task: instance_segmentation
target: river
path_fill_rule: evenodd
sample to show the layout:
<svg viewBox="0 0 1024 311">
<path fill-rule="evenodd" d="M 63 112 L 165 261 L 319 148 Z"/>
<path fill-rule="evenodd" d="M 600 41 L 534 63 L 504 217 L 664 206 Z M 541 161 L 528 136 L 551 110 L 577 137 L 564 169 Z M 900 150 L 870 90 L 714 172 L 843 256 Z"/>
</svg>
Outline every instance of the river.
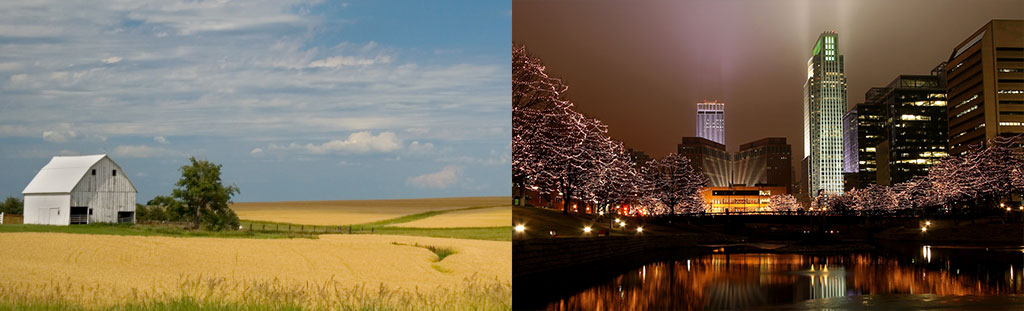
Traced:
<svg viewBox="0 0 1024 311">
<path fill-rule="evenodd" d="M 528 305 L 554 310 L 690 310 L 713 309 L 769 309 L 792 310 L 821 309 L 862 309 L 881 304 L 889 308 L 905 307 L 915 309 L 953 306 L 1024 309 L 1024 246 L 984 247 L 950 247 L 935 245 L 905 245 L 868 252 L 845 254 L 816 255 L 760 253 L 730 254 L 722 252 L 688 257 L 668 258 L 626 270 L 616 276 L 574 288 L 585 288 L 578 291 L 540 295 L 544 301 L 530 301 Z"/>
</svg>

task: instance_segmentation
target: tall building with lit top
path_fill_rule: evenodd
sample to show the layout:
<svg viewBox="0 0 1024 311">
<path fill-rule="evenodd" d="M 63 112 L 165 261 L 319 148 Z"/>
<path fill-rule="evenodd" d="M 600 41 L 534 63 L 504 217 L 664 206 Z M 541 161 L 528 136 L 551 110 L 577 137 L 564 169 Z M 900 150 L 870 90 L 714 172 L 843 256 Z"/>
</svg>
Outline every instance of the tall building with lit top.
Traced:
<svg viewBox="0 0 1024 311">
<path fill-rule="evenodd" d="M 821 34 L 812 49 L 812 54 L 807 64 L 808 76 L 804 86 L 804 155 L 808 160 L 808 193 L 812 198 L 821 190 L 828 193 L 842 194 L 843 190 L 843 119 L 847 106 L 847 85 L 844 69 L 843 55 L 838 54 L 838 34 L 830 31 Z"/>
<path fill-rule="evenodd" d="M 716 101 L 709 102 L 705 101 L 697 104 L 697 123 L 696 127 L 697 136 L 720 144 L 725 145 L 724 136 L 724 129 L 725 125 L 724 116 L 725 103 L 721 103 Z"/>
</svg>

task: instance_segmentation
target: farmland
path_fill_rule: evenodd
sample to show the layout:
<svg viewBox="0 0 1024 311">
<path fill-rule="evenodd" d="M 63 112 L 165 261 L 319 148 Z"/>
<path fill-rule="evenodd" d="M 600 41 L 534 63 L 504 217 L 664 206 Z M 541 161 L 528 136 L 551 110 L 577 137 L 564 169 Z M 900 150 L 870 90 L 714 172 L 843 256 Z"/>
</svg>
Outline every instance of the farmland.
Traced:
<svg viewBox="0 0 1024 311">
<path fill-rule="evenodd" d="M 175 309 L 235 310 L 294 309 L 370 309 L 415 310 L 508 309 L 511 302 L 511 251 L 508 197 L 411 200 L 247 203 L 233 205 L 245 223 L 281 223 L 342 225 L 346 223 L 375 228 L 374 234 L 337 234 L 281 232 L 210 232 L 166 229 L 140 225 L 93 225 L 61 227 L 30 225 L 0 225 L 0 309 L 102 309 L 114 307 L 124 310 Z M 295 211 L 298 216 L 281 219 L 287 211 Z M 274 211 L 273 205 L 286 211 Z"/>
<path fill-rule="evenodd" d="M 497 206 L 484 208 L 456 210 L 434 216 L 407 222 L 395 224 L 394 226 L 403 227 L 434 228 L 478 227 L 487 227 L 510 226 L 512 215 L 512 206 Z"/>
<path fill-rule="evenodd" d="M 121 299 L 128 296 L 159 297 L 180 292 L 182 283 L 190 280 L 218 280 L 228 287 L 265 282 L 284 288 L 313 284 L 350 290 L 357 285 L 376 289 L 382 284 L 391 290 L 430 293 L 462 290 L 465 282 L 479 282 L 485 284 L 509 284 L 511 275 L 511 245 L 507 242 L 378 235 L 323 235 L 318 239 L 228 239 L 66 234 L 60 233 L 0 233 L 2 271 L 0 297 L 9 302 L 18 295 L 35 295 L 55 283 L 67 282 L 68 297 L 86 297 L 82 303 L 88 306 L 99 306 L 122 303 Z M 434 245 L 454 249 L 455 253 L 438 262 L 435 254 L 424 248 L 400 244 Z M 19 288 L 32 291 L 26 293 L 10 293 Z M 224 299 L 237 298 L 228 290 Z M 311 292 L 303 295 L 315 297 Z"/>
<path fill-rule="evenodd" d="M 402 216 L 434 211 L 440 211 L 471 207 L 489 207 L 509 204 L 511 198 L 505 197 L 464 197 L 460 198 L 403 199 L 395 200 L 356 200 L 334 201 L 295 201 L 273 202 L 255 202 L 235 203 L 230 206 L 238 215 L 240 219 L 268 222 L 313 225 L 348 225 L 370 223 Z"/>
</svg>

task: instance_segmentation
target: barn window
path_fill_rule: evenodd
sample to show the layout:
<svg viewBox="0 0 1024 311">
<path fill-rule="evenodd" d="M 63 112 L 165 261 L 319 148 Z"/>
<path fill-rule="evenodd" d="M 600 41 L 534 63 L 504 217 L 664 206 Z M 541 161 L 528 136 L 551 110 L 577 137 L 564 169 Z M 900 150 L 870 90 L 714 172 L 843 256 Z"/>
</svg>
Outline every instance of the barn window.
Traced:
<svg viewBox="0 0 1024 311">
<path fill-rule="evenodd" d="M 88 213 L 89 215 L 93 215 L 93 209 L 91 208 L 89 208 Z"/>
<path fill-rule="evenodd" d="M 96 171 L 94 168 L 91 172 L 91 173 L 94 177 L 96 175 Z"/>
<path fill-rule="evenodd" d="M 115 170 L 113 170 L 113 176 L 117 176 L 117 171 Z"/>
</svg>

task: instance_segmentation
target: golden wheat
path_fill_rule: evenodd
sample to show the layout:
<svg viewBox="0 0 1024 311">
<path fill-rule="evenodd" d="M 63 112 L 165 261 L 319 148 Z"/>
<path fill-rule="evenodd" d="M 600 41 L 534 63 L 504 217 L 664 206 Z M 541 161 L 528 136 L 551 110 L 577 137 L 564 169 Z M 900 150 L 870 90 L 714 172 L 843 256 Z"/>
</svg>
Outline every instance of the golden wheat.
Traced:
<svg viewBox="0 0 1024 311">
<path fill-rule="evenodd" d="M 404 223 L 395 224 L 394 226 L 406 227 L 429 228 L 445 228 L 468 227 L 488 227 L 511 226 L 512 209 L 511 206 L 498 206 L 496 207 L 448 212 L 439 215 L 413 221 Z"/>
<path fill-rule="evenodd" d="M 52 233 L 1 233 L 0 238 L 0 290 L 6 290 L 9 297 L 17 297 L 15 289 L 57 288 L 63 296 L 82 297 L 86 304 L 121 304 L 142 293 L 150 297 L 172 297 L 180 294 L 182 279 L 221 280 L 238 288 L 249 288 L 238 284 L 278 284 L 311 290 L 341 284 L 344 288 L 385 285 L 388 289 L 429 293 L 435 290 L 449 290 L 467 280 L 491 280 L 500 284 L 511 284 L 511 243 L 507 242 L 400 236 L 356 235 L 323 235 L 318 239 L 249 239 L 95 235 Z M 435 263 L 436 256 L 427 249 L 395 244 L 417 244 L 453 248 L 457 253 Z M 240 290 L 237 297 L 244 297 L 245 291 Z M 314 293 L 303 293 L 312 297 Z"/>
<path fill-rule="evenodd" d="M 230 206 L 242 220 L 270 221 L 275 222 L 312 225 L 338 225 L 361 224 L 425 212 L 480 206 L 496 206 L 506 204 L 510 201 L 510 197 L 462 197 L 456 198 L 381 200 L 308 201 L 274 202 L 255 202 L 235 203 Z"/>
</svg>

